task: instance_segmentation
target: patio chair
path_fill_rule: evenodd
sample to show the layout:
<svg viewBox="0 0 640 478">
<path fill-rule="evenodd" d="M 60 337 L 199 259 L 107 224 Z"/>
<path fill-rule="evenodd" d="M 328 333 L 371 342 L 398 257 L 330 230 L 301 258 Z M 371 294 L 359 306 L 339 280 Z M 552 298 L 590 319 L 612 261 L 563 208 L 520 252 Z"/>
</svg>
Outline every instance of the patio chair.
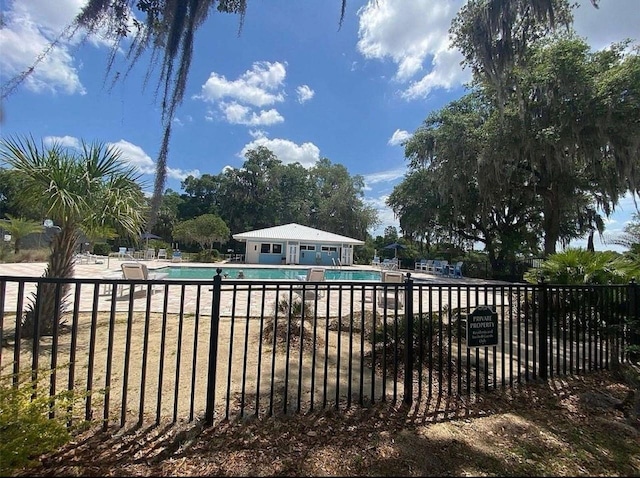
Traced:
<svg viewBox="0 0 640 478">
<path fill-rule="evenodd" d="M 88 264 L 89 262 L 89 254 L 87 253 L 78 253 L 74 255 L 74 260 L 75 264 Z"/>
<path fill-rule="evenodd" d="M 422 271 L 426 270 L 427 262 L 427 260 L 425 259 L 421 259 L 420 261 L 416 261 L 414 265 L 414 270 L 418 271 Z"/>
<path fill-rule="evenodd" d="M 384 270 L 396 270 L 398 269 L 398 265 L 397 260 L 391 259 L 384 259 L 382 263 L 381 264 L 381 268 Z"/>
<path fill-rule="evenodd" d="M 123 258 L 126 256 L 127 252 L 127 248 L 125 247 L 119 247 L 118 252 L 118 256 L 119 258 Z"/>
<path fill-rule="evenodd" d="M 379 256 L 374 256 L 374 257 L 371 262 L 371 265 L 374 266 L 379 267 L 381 265 Z"/>
<path fill-rule="evenodd" d="M 159 249 L 156 257 L 158 260 L 162 259 L 167 260 L 167 250 L 162 248 L 160 249 Z"/>
<path fill-rule="evenodd" d="M 174 250 L 172 254 L 172 258 L 171 261 L 174 262 L 182 262 L 182 256 L 181 251 L 177 250 Z"/>
<path fill-rule="evenodd" d="M 462 278 L 462 269 L 463 263 L 462 261 L 458 261 L 455 265 L 451 266 L 450 267 L 450 274 L 455 278 Z"/>
<path fill-rule="evenodd" d="M 299 295 L 305 300 L 313 300 L 317 298 L 319 299 L 323 297 L 325 291 L 323 286 L 315 285 L 314 284 L 308 285 L 298 286 L 294 287 L 294 292 Z M 306 276 L 297 276 L 300 281 L 315 283 L 325 281 L 325 269 L 323 268 L 313 267 L 308 270 Z"/>
<path fill-rule="evenodd" d="M 397 306 L 399 309 L 403 308 L 404 298 L 404 290 L 402 285 L 404 282 L 404 273 L 397 271 L 382 271 L 381 281 L 384 283 L 401 284 L 399 287 L 391 286 L 384 286 L 379 289 L 377 296 L 377 303 L 380 308 L 395 308 L 397 300 Z"/>
<path fill-rule="evenodd" d="M 158 280 L 166 278 L 169 274 L 165 273 L 149 272 L 148 268 L 145 264 L 137 262 L 123 262 L 121 266 L 123 278 L 126 280 L 131 280 L 142 281 L 138 283 L 131 284 L 131 293 L 135 292 L 135 287 L 140 285 L 143 291 L 146 289 L 144 281 L 153 280 Z M 154 288 L 157 284 L 153 284 L 151 288 L 152 294 Z"/>
<path fill-rule="evenodd" d="M 435 273 L 441 275 L 448 275 L 449 269 L 448 261 L 446 260 L 442 260 L 438 263 L 440 264 L 433 269 L 435 269 Z"/>
</svg>

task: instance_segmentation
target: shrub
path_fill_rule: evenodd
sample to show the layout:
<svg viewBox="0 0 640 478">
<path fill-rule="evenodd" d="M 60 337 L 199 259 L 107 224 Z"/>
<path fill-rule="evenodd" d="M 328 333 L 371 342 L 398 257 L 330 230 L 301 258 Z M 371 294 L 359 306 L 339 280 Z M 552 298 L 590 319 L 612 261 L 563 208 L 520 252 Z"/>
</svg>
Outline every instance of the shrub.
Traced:
<svg viewBox="0 0 640 478">
<path fill-rule="evenodd" d="M 111 248 L 109 244 L 105 243 L 97 243 L 93 245 L 93 254 L 98 255 L 104 256 L 108 256 L 111 252 Z"/>
<path fill-rule="evenodd" d="M 52 397 L 49 394 L 49 379 L 52 371 L 44 369 L 39 371 L 38 378 L 35 385 L 31 378 L 31 369 L 19 375 L 17 386 L 13 384 L 15 375 L 11 373 L 0 375 L 0 430 L 2 437 L 0 441 L 0 475 L 5 476 L 13 470 L 33 465 L 39 455 L 56 450 L 71 439 L 72 429 L 67 426 L 71 417 L 72 405 L 83 398 L 72 391 L 62 391 Z M 49 412 L 55 412 L 55 418 L 49 418 Z M 78 422 L 78 426 L 83 426 L 85 422 Z"/>
</svg>

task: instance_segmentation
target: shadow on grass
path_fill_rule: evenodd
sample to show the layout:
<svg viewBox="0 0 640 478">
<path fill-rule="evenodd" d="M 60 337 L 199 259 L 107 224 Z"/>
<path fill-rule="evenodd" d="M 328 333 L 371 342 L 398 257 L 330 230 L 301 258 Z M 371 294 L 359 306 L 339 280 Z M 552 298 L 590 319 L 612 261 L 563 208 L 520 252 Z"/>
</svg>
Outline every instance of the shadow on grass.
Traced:
<svg viewBox="0 0 640 478">
<path fill-rule="evenodd" d="M 366 408 L 328 409 L 309 413 L 258 418 L 254 416 L 219 422 L 208 428 L 200 422 L 165 424 L 88 432 L 56 453 L 41 459 L 42 466 L 18 473 L 33 476 L 83 475 L 88 476 L 138 475 L 167 476 L 273 476 L 372 476 L 446 476 L 481 475 L 550 476 L 605 475 L 638 476 L 640 469 L 640 435 L 637 421 L 625 406 L 630 389 L 609 372 L 596 372 L 588 375 L 530 384 L 511 390 L 490 392 L 468 399 L 431 398 L 409 407 L 382 402 Z"/>
</svg>

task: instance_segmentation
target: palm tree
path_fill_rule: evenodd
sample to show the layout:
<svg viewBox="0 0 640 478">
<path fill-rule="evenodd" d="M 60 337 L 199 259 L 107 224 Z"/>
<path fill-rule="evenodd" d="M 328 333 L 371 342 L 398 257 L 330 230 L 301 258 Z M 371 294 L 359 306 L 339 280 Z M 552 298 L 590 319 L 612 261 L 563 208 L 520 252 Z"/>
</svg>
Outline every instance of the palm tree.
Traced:
<svg viewBox="0 0 640 478">
<path fill-rule="evenodd" d="M 30 220 L 23 218 L 18 218 L 7 214 L 8 221 L 2 225 L 2 228 L 9 232 L 14 243 L 14 254 L 18 254 L 20 250 L 20 243 L 22 239 L 30 234 L 40 232 L 42 231 L 42 225 L 36 221 Z"/>
<path fill-rule="evenodd" d="M 19 200 L 27 207 L 33 207 L 43 211 L 61 230 L 51 241 L 51 251 L 43 278 L 72 278 L 74 271 L 74 255 L 82 231 L 89 231 L 111 226 L 131 236 L 137 236 L 143 223 L 144 211 L 144 196 L 137 182 L 139 176 L 134 167 L 126 164 L 120 158 L 120 152 L 98 143 L 88 144 L 83 142 L 80 152 L 66 148 L 57 143 L 47 147 L 37 144 L 31 137 L 11 139 L 0 141 L 0 158 L 15 170 L 19 176 L 23 187 Z M 62 317 L 65 308 L 64 303 L 69 288 L 68 284 L 63 285 L 60 295 L 56 294 L 57 283 L 43 283 L 36 295 L 40 311 L 40 324 L 34 323 L 35 300 L 24 317 L 25 335 L 46 335 L 53 332 L 54 316 Z"/>
</svg>

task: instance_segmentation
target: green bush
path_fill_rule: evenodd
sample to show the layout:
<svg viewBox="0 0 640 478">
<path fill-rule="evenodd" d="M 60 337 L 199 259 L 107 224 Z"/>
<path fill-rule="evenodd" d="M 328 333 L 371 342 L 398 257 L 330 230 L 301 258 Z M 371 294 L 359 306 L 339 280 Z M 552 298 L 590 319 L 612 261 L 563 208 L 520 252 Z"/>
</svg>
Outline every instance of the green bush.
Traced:
<svg viewBox="0 0 640 478">
<path fill-rule="evenodd" d="M 52 397 L 49 396 L 49 382 L 51 370 L 39 370 L 38 379 L 34 385 L 30 370 L 20 375 L 16 387 L 13 383 L 14 377 L 12 373 L 0 375 L 0 475 L 7 476 L 12 471 L 34 465 L 41 454 L 54 451 L 70 440 L 72 431 L 68 424 L 73 404 L 83 398 L 71 391 L 60 392 Z M 55 418 L 48 418 L 51 411 L 55 413 Z M 86 422 L 78 422 L 79 427 Z"/>
<path fill-rule="evenodd" d="M 96 255 L 107 256 L 111 253 L 111 248 L 109 244 L 105 243 L 97 243 L 93 245 L 92 252 Z"/>
</svg>

